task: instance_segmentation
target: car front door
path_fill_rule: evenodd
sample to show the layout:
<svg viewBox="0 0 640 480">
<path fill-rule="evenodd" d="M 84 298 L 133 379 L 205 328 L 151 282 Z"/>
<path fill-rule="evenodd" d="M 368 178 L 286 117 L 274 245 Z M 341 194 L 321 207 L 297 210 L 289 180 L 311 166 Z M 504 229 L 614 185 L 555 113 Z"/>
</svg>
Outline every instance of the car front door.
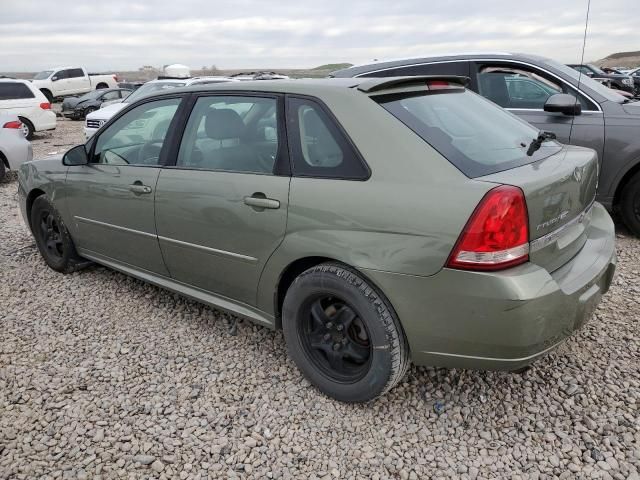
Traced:
<svg viewBox="0 0 640 480">
<path fill-rule="evenodd" d="M 288 159 L 282 119 L 282 98 L 262 94 L 257 96 L 247 95 L 200 96 L 196 99 L 185 128 L 174 165 L 165 167 L 160 174 L 156 190 L 156 225 L 162 253 L 171 276 L 179 282 L 251 305 L 255 305 L 258 280 L 266 261 L 283 239 L 286 227 L 289 188 Z"/>
<path fill-rule="evenodd" d="M 154 201 L 157 179 L 169 145 L 165 139 L 181 102 L 180 97 L 148 101 L 124 113 L 90 142 L 89 153 L 90 161 L 88 165 L 69 167 L 66 183 L 66 200 L 69 217 L 73 219 L 72 234 L 80 253 L 86 256 L 161 275 L 168 276 L 159 247 L 154 218 Z"/>
<path fill-rule="evenodd" d="M 88 77 L 85 73 L 83 69 L 79 68 L 75 68 L 67 70 L 69 80 L 68 93 L 71 94 L 84 93 L 91 90 L 91 85 Z"/>
<path fill-rule="evenodd" d="M 60 70 L 53 74 L 51 78 L 53 91 L 53 96 L 63 96 L 69 94 L 70 86 L 69 84 L 70 80 L 68 77 L 69 70 Z"/>
<path fill-rule="evenodd" d="M 512 112 L 541 130 L 554 132 L 561 143 L 579 145 L 595 149 L 602 159 L 604 144 L 604 116 L 598 104 L 560 79 L 549 73 L 528 65 L 523 65 L 511 62 L 475 62 L 473 66 L 472 88 L 485 97 L 502 107 Z M 571 116 L 554 112 L 546 112 L 543 107 L 548 98 L 555 93 L 567 93 L 577 98 L 582 107 L 581 115 Z"/>
</svg>

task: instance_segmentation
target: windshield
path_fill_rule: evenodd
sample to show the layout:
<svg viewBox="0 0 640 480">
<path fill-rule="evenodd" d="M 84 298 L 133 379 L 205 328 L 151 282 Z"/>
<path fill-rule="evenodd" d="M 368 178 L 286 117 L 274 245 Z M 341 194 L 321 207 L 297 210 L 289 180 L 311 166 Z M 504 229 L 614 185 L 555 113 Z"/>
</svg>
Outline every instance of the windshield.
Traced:
<svg viewBox="0 0 640 480">
<path fill-rule="evenodd" d="M 605 72 L 598 67 L 594 65 L 590 64 L 587 66 L 593 71 L 599 74 L 606 74 Z"/>
<path fill-rule="evenodd" d="M 625 98 L 598 82 L 570 67 L 550 59 L 545 59 L 545 62 L 550 66 L 584 85 L 610 101 L 618 103 L 624 103 Z"/>
<path fill-rule="evenodd" d="M 556 141 L 547 141 L 540 144 L 540 148 L 528 155 L 527 151 L 533 140 L 538 137 L 539 131 L 534 127 L 482 97 L 470 91 L 461 88 L 434 92 L 424 92 L 404 94 L 396 94 L 373 97 L 379 104 L 428 143 L 466 175 L 471 178 L 482 176 L 513 168 L 540 160 L 558 152 L 562 148 Z"/>
<path fill-rule="evenodd" d="M 127 97 L 126 100 L 127 103 L 132 103 L 143 97 L 153 93 L 165 90 L 184 86 L 186 82 L 150 82 L 143 85 Z"/>
<path fill-rule="evenodd" d="M 47 71 L 42 71 L 36 74 L 33 78 L 35 80 L 41 80 L 46 79 L 54 72 L 51 70 L 45 70 Z"/>
</svg>

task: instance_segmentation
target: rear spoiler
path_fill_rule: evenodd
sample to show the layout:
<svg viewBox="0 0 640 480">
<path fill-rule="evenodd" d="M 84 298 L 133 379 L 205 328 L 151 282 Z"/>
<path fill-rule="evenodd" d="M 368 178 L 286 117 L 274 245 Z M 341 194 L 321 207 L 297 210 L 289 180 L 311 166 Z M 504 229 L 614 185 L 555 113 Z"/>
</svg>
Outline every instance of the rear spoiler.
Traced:
<svg viewBox="0 0 640 480">
<path fill-rule="evenodd" d="M 418 85 L 424 85 L 430 81 L 441 81 L 460 84 L 461 87 L 467 87 L 470 81 L 469 77 L 462 76 L 436 75 L 421 75 L 417 76 L 387 77 L 368 78 L 356 86 L 357 89 L 365 93 L 369 93 L 401 87 L 410 87 Z"/>
</svg>

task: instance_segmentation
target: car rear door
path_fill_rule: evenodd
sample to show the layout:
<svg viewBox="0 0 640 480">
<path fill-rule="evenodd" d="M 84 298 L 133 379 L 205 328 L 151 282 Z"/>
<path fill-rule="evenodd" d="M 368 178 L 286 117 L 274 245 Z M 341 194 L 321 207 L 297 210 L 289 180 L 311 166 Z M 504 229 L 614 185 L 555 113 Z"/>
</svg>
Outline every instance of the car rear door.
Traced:
<svg viewBox="0 0 640 480">
<path fill-rule="evenodd" d="M 83 93 L 87 92 L 91 90 L 91 84 L 88 76 L 82 68 L 74 68 L 68 70 L 68 93 L 71 94 Z"/>
<path fill-rule="evenodd" d="M 280 96 L 243 94 L 239 95 L 203 95 L 193 98 L 193 108 L 186 123 L 180 146 L 176 146 L 174 165 L 163 168 L 160 173 L 156 190 L 156 222 L 161 251 L 171 276 L 179 282 L 251 305 L 255 305 L 258 280 L 266 262 L 283 239 L 286 228 L 289 188 L 288 153 L 283 122 L 283 100 Z"/>
<path fill-rule="evenodd" d="M 103 130 L 90 143 L 90 164 L 68 167 L 65 192 L 68 214 L 73 220 L 72 233 L 80 254 L 92 258 L 159 275 L 168 276 L 158 243 L 154 215 L 154 201 L 158 176 L 166 155 L 169 143 L 164 141 L 172 126 L 181 102 L 181 96 L 160 99 L 152 99 L 126 112 Z"/>
<path fill-rule="evenodd" d="M 0 82 L 0 113 L 5 113 L 28 116 L 27 115 L 37 102 L 35 98 L 35 94 L 30 90 L 28 86 L 20 82 L 15 82 L 7 81 L 5 82 Z"/>
<path fill-rule="evenodd" d="M 555 133 L 559 142 L 589 147 L 597 151 L 600 159 L 602 159 L 604 144 L 604 117 L 599 105 L 594 101 L 558 77 L 537 67 L 508 61 L 475 61 L 472 65 L 472 88 L 480 94 L 540 129 Z M 560 113 L 544 111 L 544 105 L 548 98 L 555 93 L 567 93 L 577 97 L 582 106 L 582 115 L 571 116 Z"/>
</svg>

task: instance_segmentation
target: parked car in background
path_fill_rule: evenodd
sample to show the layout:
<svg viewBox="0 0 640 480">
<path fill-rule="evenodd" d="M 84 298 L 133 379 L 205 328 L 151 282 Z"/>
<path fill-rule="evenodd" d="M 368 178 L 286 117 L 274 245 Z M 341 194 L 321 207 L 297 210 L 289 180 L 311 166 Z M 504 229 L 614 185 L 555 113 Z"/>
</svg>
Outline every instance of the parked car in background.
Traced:
<svg viewBox="0 0 640 480">
<path fill-rule="evenodd" d="M 24 136 L 30 140 L 35 132 L 50 130 L 56 129 L 56 115 L 51 109 L 51 104 L 39 90 L 28 81 L 3 77 L 0 81 L 0 113 L 17 115 L 21 123 L 21 131 Z"/>
<path fill-rule="evenodd" d="M 32 148 L 31 144 L 24 136 L 22 132 L 22 125 L 17 115 L 0 112 L 0 181 L 4 178 L 7 170 L 12 170 L 17 171 L 21 164 L 32 160 Z"/>
<path fill-rule="evenodd" d="M 626 73 L 633 79 L 634 83 L 634 94 L 636 97 L 640 97 L 640 67 L 638 67 L 638 68 L 630 70 Z"/>
<path fill-rule="evenodd" d="M 83 119 L 88 114 L 100 108 L 104 102 L 115 101 L 121 101 L 129 95 L 133 90 L 118 88 L 110 89 L 101 89 L 90 92 L 79 97 L 69 97 L 65 98 L 62 104 L 62 112 L 63 116 L 76 120 Z"/>
<path fill-rule="evenodd" d="M 410 363 L 466 368 L 518 370 L 546 353 L 584 325 L 611 284 L 615 268 L 615 228 L 609 215 L 595 198 L 598 165 L 596 151 L 539 138 L 537 129 L 463 87 L 464 77 L 432 77 L 303 80 L 206 85 L 160 92 L 127 105 L 86 143 L 70 150 L 61 158 L 29 162 L 19 172 L 19 204 L 45 262 L 56 271 L 68 272 L 91 260 L 273 328 L 282 327 L 290 356 L 306 377 L 324 393 L 345 402 L 368 401 L 386 392 L 401 380 Z"/>
<path fill-rule="evenodd" d="M 193 77 L 184 79 L 166 78 L 150 81 L 146 83 L 130 95 L 120 101 L 112 102 L 107 106 L 91 113 L 86 116 L 85 126 L 84 130 L 86 139 L 92 135 L 114 115 L 128 105 L 147 95 L 164 90 L 185 86 L 200 84 L 210 84 L 231 82 L 238 81 L 232 78 L 221 76 L 204 76 L 202 77 Z"/>
<path fill-rule="evenodd" d="M 336 77 L 380 77 L 405 75 L 452 74 L 470 77 L 470 88 L 543 131 L 553 132 L 561 143 L 585 146 L 597 150 L 600 161 L 600 178 L 597 198 L 607 209 L 619 211 L 624 222 L 633 233 L 640 236 L 640 134 L 640 102 L 633 103 L 585 75 L 581 75 L 574 69 L 549 59 L 533 55 L 501 53 L 486 53 L 414 58 L 356 66 L 332 73 Z M 527 78 L 539 85 L 538 89 L 529 88 L 519 90 L 516 96 L 507 82 L 513 82 L 514 76 Z"/>
<path fill-rule="evenodd" d="M 245 81 L 256 80 L 274 80 L 289 79 L 290 77 L 286 75 L 275 73 L 277 72 L 263 71 L 259 72 L 245 72 L 232 75 L 231 77 L 237 80 Z"/>
<path fill-rule="evenodd" d="M 137 90 L 140 86 L 144 85 L 147 82 L 141 81 L 137 82 L 119 82 L 118 84 L 118 88 L 127 89 L 133 91 Z"/>
<path fill-rule="evenodd" d="M 608 81 L 610 88 L 616 89 L 633 93 L 634 89 L 633 80 L 629 75 L 618 73 L 607 73 L 592 64 L 568 64 L 568 66 L 594 79 L 603 79 Z"/>
<path fill-rule="evenodd" d="M 117 76 L 114 74 L 105 74 L 89 73 L 82 67 L 59 67 L 40 72 L 34 76 L 32 83 L 45 95 L 49 102 L 53 102 L 55 98 L 87 93 L 93 90 L 105 88 L 117 88 Z"/>
</svg>

